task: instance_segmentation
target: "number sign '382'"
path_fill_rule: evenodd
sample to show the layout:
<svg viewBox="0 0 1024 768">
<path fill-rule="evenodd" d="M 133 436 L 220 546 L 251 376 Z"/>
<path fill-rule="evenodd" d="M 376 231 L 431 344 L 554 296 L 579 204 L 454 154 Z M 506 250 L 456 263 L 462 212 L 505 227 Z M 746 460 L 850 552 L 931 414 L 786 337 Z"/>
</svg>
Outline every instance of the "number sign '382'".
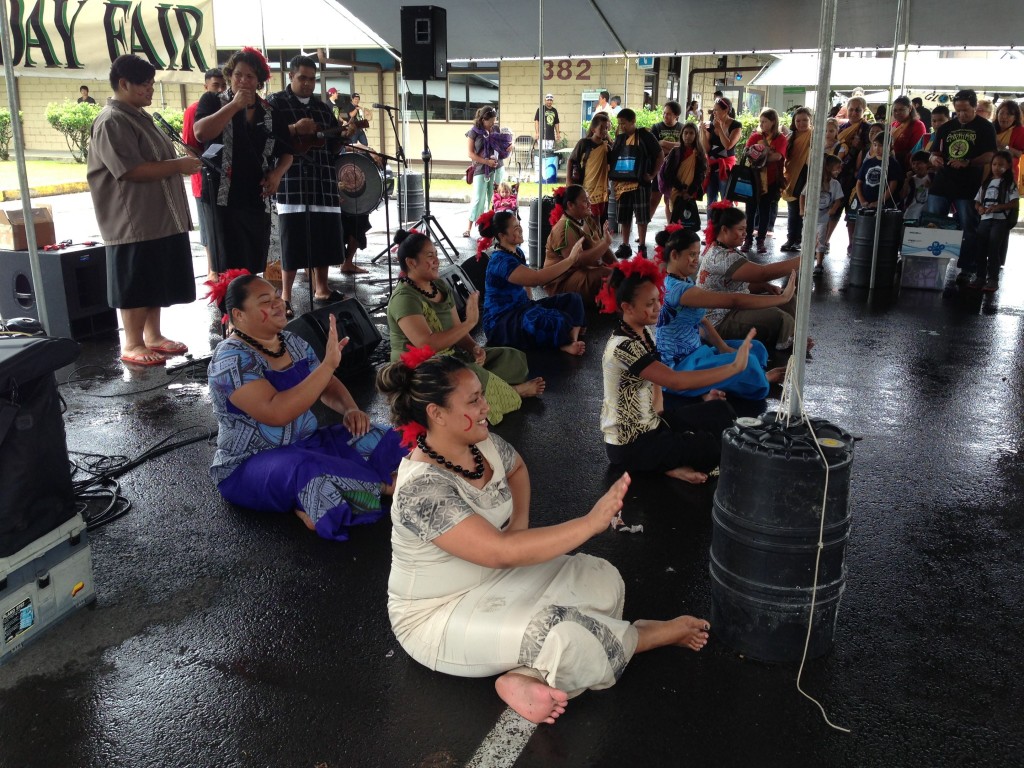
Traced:
<svg viewBox="0 0 1024 768">
<path fill-rule="evenodd" d="M 567 59 L 562 59 L 556 61 L 548 60 L 544 61 L 544 81 L 555 79 L 566 81 L 570 80 L 587 81 L 591 79 L 589 72 L 592 66 L 591 60 L 581 59 L 574 61 Z"/>
</svg>

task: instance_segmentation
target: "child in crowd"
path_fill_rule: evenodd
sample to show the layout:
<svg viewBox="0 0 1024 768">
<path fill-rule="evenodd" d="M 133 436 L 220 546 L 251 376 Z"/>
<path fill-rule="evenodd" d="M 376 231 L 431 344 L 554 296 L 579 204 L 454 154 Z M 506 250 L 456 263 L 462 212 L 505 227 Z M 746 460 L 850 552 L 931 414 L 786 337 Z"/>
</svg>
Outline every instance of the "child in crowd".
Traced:
<svg viewBox="0 0 1024 768">
<path fill-rule="evenodd" d="M 951 119 L 950 112 L 948 106 L 941 104 L 932 109 L 931 120 L 931 133 L 926 137 L 924 150 L 929 151 L 933 151 L 933 142 L 937 131 Z"/>
<path fill-rule="evenodd" d="M 835 155 L 841 159 L 844 155 L 846 151 L 845 145 L 839 141 L 839 121 L 833 117 L 826 119 L 825 138 L 824 144 L 826 153 Z"/>
<path fill-rule="evenodd" d="M 666 406 L 662 389 L 689 390 L 709 387 L 743 373 L 747 367 L 754 331 L 749 332 L 730 363 L 705 370 L 674 371 L 663 363 L 647 328 L 657 321 L 662 306 L 663 276 L 657 264 L 638 255 L 614 268 L 598 300 L 603 312 L 620 312 L 620 324 L 608 340 L 602 360 L 604 393 L 600 421 L 608 457 L 612 464 L 621 465 L 629 472 L 660 472 L 689 483 L 698 484 L 706 482 L 709 473 L 718 466 L 721 452 L 721 433 L 735 421 L 735 414 L 720 390 L 712 390 L 704 396 L 704 402 L 686 406 Z"/>
<path fill-rule="evenodd" d="M 816 234 L 814 277 L 823 276 L 823 261 L 827 248 L 830 231 L 829 222 L 834 217 L 838 217 L 844 202 L 842 186 L 838 179 L 842 166 L 842 161 L 837 155 L 826 154 L 823 161 L 822 176 L 819 194 L 817 227 Z M 805 215 L 806 203 L 806 190 L 800 197 L 801 216 Z"/>
<path fill-rule="evenodd" d="M 867 158 L 862 164 L 858 176 L 856 191 L 858 206 L 858 214 L 862 211 L 873 211 L 886 205 L 895 205 L 895 193 L 900 181 L 901 172 L 899 164 L 891 155 L 888 159 L 888 166 L 886 188 L 884 197 L 880 192 L 882 157 L 884 146 L 884 133 L 880 131 L 871 139 L 870 150 Z"/>
<path fill-rule="evenodd" d="M 976 209 L 981 218 L 976 236 L 977 276 L 971 287 L 987 292 L 995 292 L 999 286 L 998 278 L 1001 265 L 1001 255 L 1006 246 L 1009 230 L 1016 222 L 1019 203 L 1019 195 L 1016 183 L 1011 172 L 1012 156 L 1005 149 L 994 152 L 991 164 L 991 177 L 980 188 L 975 199 Z"/>
<path fill-rule="evenodd" d="M 518 181 L 512 180 L 504 180 L 496 185 L 492 200 L 492 207 L 495 212 L 506 211 L 517 213 L 518 209 L 518 193 L 519 185 Z"/>
<path fill-rule="evenodd" d="M 704 197 L 703 183 L 708 169 L 707 159 L 702 144 L 698 140 L 697 126 L 691 122 L 682 127 L 679 146 L 671 150 L 659 173 L 658 184 L 669 206 L 671 223 L 678 223 L 693 231 L 700 231 L 701 225 L 697 202 Z"/>
<path fill-rule="evenodd" d="M 782 294 L 755 295 L 710 292 L 695 286 L 693 281 L 698 269 L 700 258 L 700 240 L 697 234 L 677 224 L 672 224 L 656 236 L 656 260 L 665 265 L 665 298 L 658 319 L 655 339 L 664 363 L 675 371 L 705 370 L 732 362 L 742 341 L 722 339 L 705 317 L 707 308 L 715 307 L 757 309 L 784 305 L 792 299 L 796 285 L 794 273 Z M 766 372 L 768 353 L 763 344 L 756 340 L 751 343 L 748 365 L 743 372 L 716 384 L 717 389 L 742 398 L 760 400 L 768 396 L 770 383 L 782 382 L 786 368 L 778 367 Z M 670 391 L 675 394 L 691 397 L 703 395 L 711 390 L 710 384 L 694 389 Z"/>
<path fill-rule="evenodd" d="M 916 151 L 911 157 L 911 169 L 906 175 L 900 195 L 905 204 L 904 217 L 905 222 L 916 222 L 924 212 L 932 179 L 932 175 L 930 171 L 930 154 L 925 151 Z"/>
</svg>

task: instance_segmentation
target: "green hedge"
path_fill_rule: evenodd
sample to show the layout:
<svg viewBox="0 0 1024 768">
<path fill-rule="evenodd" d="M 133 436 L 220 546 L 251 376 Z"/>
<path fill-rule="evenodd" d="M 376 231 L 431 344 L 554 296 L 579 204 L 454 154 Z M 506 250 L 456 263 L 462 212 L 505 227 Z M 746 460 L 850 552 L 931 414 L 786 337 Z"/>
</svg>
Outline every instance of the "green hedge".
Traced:
<svg viewBox="0 0 1024 768">
<path fill-rule="evenodd" d="M 102 108 L 99 104 L 81 103 L 66 101 L 62 103 L 52 103 L 47 105 L 45 113 L 46 120 L 52 127 L 63 135 L 74 160 L 78 163 L 84 163 L 87 159 L 92 124 Z"/>
<path fill-rule="evenodd" d="M 10 158 L 10 143 L 13 137 L 13 124 L 11 118 L 11 111 L 7 108 L 0 108 L 0 161 L 8 161 Z M 23 113 L 19 112 L 19 120 L 23 120 Z"/>
</svg>

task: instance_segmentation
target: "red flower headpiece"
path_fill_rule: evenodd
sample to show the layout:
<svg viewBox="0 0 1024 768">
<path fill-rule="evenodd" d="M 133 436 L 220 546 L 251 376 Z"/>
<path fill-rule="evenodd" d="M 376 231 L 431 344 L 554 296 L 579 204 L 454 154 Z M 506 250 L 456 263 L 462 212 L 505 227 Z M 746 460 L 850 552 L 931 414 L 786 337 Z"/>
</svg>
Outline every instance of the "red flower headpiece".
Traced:
<svg viewBox="0 0 1024 768">
<path fill-rule="evenodd" d="M 705 243 L 704 254 L 712 246 L 715 241 L 717 235 L 717 231 L 713 223 L 713 211 L 734 207 L 732 200 L 721 200 L 709 205 L 707 213 L 707 223 L 704 234 L 705 236 Z"/>
<path fill-rule="evenodd" d="M 271 71 L 268 63 L 263 53 L 257 48 L 250 46 L 246 46 L 242 48 L 242 52 L 250 54 L 257 58 L 260 63 L 262 71 L 257 73 L 259 75 L 262 82 L 268 82 L 271 78 Z"/>
<path fill-rule="evenodd" d="M 477 240 L 476 257 L 477 262 L 481 259 L 484 252 L 493 244 L 494 240 L 492 237 L 482 236 Z M 483 230 L 490 227 L 495 213 L 492 209 L 481 214 L 475 222 L 479 229 Z"/>
<path fill-rule="evenodd" d="M 664 247 L 658 244 L 654 250 L 656 263 L 667 263 L 668 260 L 664 252 Z M 664 231 L 668 233 L 669 237 L 676 232 L 685 229 L 682 224 L 675 223 L 669 223 L 666 227 Z"/>
<path fill-rule="evenodd" d="M 557 188 L 553 191 L 552 196 L 555 200 L 555 204 L 549 217 L 549 223 L 553 226 L 561 219 L 564 214 L 564 209 L 562 202 L 564 198 L 564 194 L 566 190 L 565 185 Z"/>
<path fill-rule="evenodd" d="M 246 269 L 243 268 L 239 269 L 230 269 L 220 274 L 217 280 L 207 280 L 203 283 L 209 288 L 203 298 L 209 299 L 208 303 L 218 307 L 222 304 L 227 292 L 228 287 L 234 279 L 242 276 L 252 274 Z M 222 325 L 227 325 L 229 320 L 228 315 L 224 314 L 221 319 Z"/>
<path fill-rule="evenodd" d="M 643 280 L 649 280 L 657 286 L 660 300 L 664 300 L 665 291 L 664 286 L 664 275 L 657 264 L 641 256 L 637 255 L 627 261 L 621 262 L 613 269 L 612 275 L 617 271 L 621 273 L 624 279 L 637 275 Z M 610 278 L 605 280 L 603 287 L 594 300 L 602 313 L 615 313 L 620 309 L 616 296 L 616 290 L 611 286 Z"/>
<path fill-rule="evenodd" d="M 434 352 L 428 344 L 421 347 L 416 347 L 409 345 L 406 352 L 401 354 L 400 360 L 403 365 L 411 370 L 416 368 L 423 362 L 434 356 Z M 416 447 L 418 437 L 426 432 L 425 426 L 414 421 L 397 426 L 397 430 L 402 436 L 400 443 L 411 451 Z"/>
</svg>

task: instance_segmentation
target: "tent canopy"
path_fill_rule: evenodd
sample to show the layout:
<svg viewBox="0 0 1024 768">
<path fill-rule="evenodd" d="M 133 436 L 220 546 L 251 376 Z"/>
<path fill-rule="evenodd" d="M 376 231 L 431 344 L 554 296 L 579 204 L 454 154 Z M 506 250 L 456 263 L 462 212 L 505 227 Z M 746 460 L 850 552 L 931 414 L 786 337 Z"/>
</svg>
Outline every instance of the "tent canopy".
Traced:
<svg viewBox="0 0 1024 768">
<path fill-rule="evenodd" d="M 978 87 L 989 91 L 1012 90 L 1024 90 L 1024 57 L 1008 56 L 999 60 L 980 58 L 940 58 L 911 52 L 908 58 L 906 72 L 906 86 L 919 90 L 926 88 L 955 90 L 959 88 Z M 831 82 L 833 88 L 840 89 L 860 86 L 866 88 L 887 88 L 890 82 L 892 58 L 857 58 L 833 56 Z M 794 86 L 815 87 L 817 83 L 818 54 L 781 55 L 751 81 L 751 85 L 766 86 Z M 902 80 L 902 60 L 897 65 L 897 86 Z"/>
<path fill-rule="evenodd" d="M 594 56 L 627 53 L 674 54 L 817 51 L 821 0 L 731 0 L 724 11 L 722 4 L 653 0 L 635 3 L 630 0 L 544 0 L 544 56 Z M 535 58 L 538 54 L 538 0 L 440 0 L 437 5 L 447 10 L 447 52 L 449 60 L 515 58 Z M 911 9 L 909 44 L 934 47 L 974 47 L 997 48 L 1021 45 L 1020 32 L 1024 27 L 1024 3 L 1001 0 L 977 0 L 969 6 L 970 23 L 966 21 L 964 3 L 951 0 L 933 0 Z M 889 0 L 860 0 L 839 5 L 835 48 L 892 48 L 896 5 Z M 343 0 L 343 7 L 397 50 L 401 51 L 401 26 L 399 6 L 377 0 Z"/>
<path fill-rule="evenodd" d="M 249 44 L 270 49 L 283 48 L 300 48 L 307 51 L 321 48 L 355 49 L 360 48 L 387 48 L 388 44 L 372 32 L 354 21 L 341 5 L 333 0 L 223 0 L 213 2 L 215 42 L 218 49 L 238 49 Z"/>
</svg>

